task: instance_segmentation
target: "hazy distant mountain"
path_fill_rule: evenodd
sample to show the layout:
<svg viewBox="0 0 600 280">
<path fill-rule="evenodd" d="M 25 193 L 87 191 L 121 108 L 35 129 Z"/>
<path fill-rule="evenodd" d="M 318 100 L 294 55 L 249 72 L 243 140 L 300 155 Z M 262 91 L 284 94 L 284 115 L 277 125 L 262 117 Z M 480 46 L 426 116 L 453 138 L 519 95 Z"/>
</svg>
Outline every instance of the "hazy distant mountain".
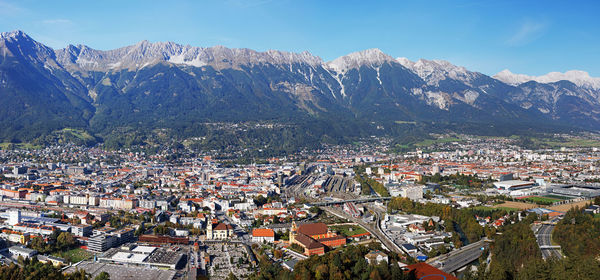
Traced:
<svg viewBox="0 0 600 280">
<path fill-rule="evenodd" d="M 493 78 L 444 61 L 423 59 L 413 62 L 405 58 L 395 59 L 376 49 L 357 52 L 326 62 L 308 52 L 294 53 L 275 51 L 259 52 L 247 49 L 231 49 L 220 46 L 205 48 L 179 45 L 171 42 L 152 43 L 145 41 L 115 50 L 101 51 L 82 45 L 53 50 L 35 41 L 19 30 L 0 34 L 0 101 L 8 106 L 0 106 L 0 137 L 5 140 L 28 139 L 66 127 L 82 128 L 103 135 L 122 127 L 158 129 L 175 127 L 186 131 L 196 123 L 220 121 L 269 121 L 302 125 L 307 129 L 303 132 L 318 137 L 364 136 L 374 133 L 393 134 L 408 128 L 399 124 L 410 122 L 426 125 L 498 130 L 513 127 L 540 129 L 565 126 L 600 129 L 599 80 L 575 71 L 543 77 L 530 77 L 503 71 Z"/>
<path fill-rule="evenodd" d="M 524 108 L 534 108 L 547 115 L 554 120 L 561 120 L 587 128 L 598 129 L 600 118 L 600 78 L 591 78 L 587 72 L 575 70 L 562 73 L 556 72 L 552 72 L 542 76 L 529 76 L 521 74 L 514 74 L 507 70 L 503 70 L 493 77 L 504 82 L 518 87 L 520 91 L 510 91 L 507 99 L 516 104 Z"/>
</svg>

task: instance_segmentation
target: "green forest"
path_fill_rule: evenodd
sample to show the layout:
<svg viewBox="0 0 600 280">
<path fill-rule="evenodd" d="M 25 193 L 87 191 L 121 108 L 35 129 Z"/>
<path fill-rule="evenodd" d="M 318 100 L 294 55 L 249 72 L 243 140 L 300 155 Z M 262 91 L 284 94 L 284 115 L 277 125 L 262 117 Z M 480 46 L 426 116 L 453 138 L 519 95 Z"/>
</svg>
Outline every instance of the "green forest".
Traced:
<svg viewBox="0 0 600 280">
<path fill-rule="evenodd" d="M 59 266 L 58 268 L 50 263 L 45 263 L 39 262 L 37 258 L 24 259 L 20 256 L 17 264 L 13 263 L 9 265 L 4 265 L 0 266 L 0 280 L 36 280 L 40 279 L 57 280 L 109 280 L 110 276 L 104 272 L 99 274 L 94 278 L 93 278 L 83 270 L 78 270 L 69 274 L 64 274 Z"/>
<path fill-rule="evenodd" d="M 543 260 L 534 234 L 529 224 L 538 219 L 538 215 L 530 214 L 522 221 L 502 227 L 502 235 L 495 235 L 490 251 L 491 255 L 491 262 L 488 268 L 486 259 L 480 259 L 481 265 L 476 272 L 466 274 L 463 279 L 470 280 L 494 280 L 513 279 L 534 280 L 584 279 L 597 279 L 600 274 L 600 263 L 597 259 L 599 253 L 598 246 L 600 231 L 597 219 L 595 221 L 592 215 L 585 214 L 579 209 L 575 208 L 567 212 L 564 218 L 555 229 L 553 234 L 554 240 L 558 242 L 566 256 L 561 259 L 552 258 Z"/>
<path fill-rule="evenodd" d="M 284 269 L 278 264 L 274 264 L 265 259 L 261 260 L 259 271 L 251 276 L 250 279 L 255 280 L 302 279 L 332 279 L 349 280 L 360 279 L 364 280 L 371 279 L 375 280 L 380 279 L 411 280 L 416 279 L 414 274 L 404 273 L 400 268 L 396 262 L 390 260 L 390 264 L 383 262 L 376 265 L 369 265 L 364 257 L 372 248 L 367 247 L 362 246 L 349 246 L 344 248 L 340 248 L 320 256 L 313 256 L 296 264 L 293 272 Z M 393 259 L 399 256 L 389 256 Z"/>
<path fill-rule="evenodd" d="M 553 238 L 561 247 L 563 253 L 569 257 L 582 258 L 592 258 L 597 257 L 600 253 L 600 219 L 594 217 L 593 215 L 584 213 L 580 208 L 574 208 L 566 213 L 564 218 L 557 225 L 553 233 Z"/>
</svg>

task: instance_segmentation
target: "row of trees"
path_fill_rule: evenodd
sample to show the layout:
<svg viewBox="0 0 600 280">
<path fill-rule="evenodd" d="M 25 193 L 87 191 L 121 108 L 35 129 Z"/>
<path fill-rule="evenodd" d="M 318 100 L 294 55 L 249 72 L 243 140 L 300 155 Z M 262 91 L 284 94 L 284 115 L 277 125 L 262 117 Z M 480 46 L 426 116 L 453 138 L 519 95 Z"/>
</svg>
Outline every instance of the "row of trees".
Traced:
<svg viewBox="0 0 600 280">
<path fill-rule="evenodd" d="M 53 266 L 52 263 L 40 263 L 37 258 L 25 259 L 19 256 L 18 264 L 12 263 L 9 265 L 4 265 L 0 266 L 0 280 L 24 280 L 22 279 L 31 280 L 38 279 L 61 280 L 92 280 L 91 275 L 82 270 L 76 270 L 75 272 L 68 274 L 63 274 L 60 267 Z M 110 275 L 105 272 L 100 272 L 93 280 L 110 280 Z"/>
<path fill-rule="evenodd" d="M 322 256 L 313 256 L 296 264 L 293 272 L 283 269 L 277 264 L 273 264 L 267 261 L 261 261 L 259 272 L 254 274 L 249 278 L 254 280 L 261 279 L 267 279 L 271 280 L 280 279 L 315 279 L 319 280 L 324 279 L 396 279 L 400 280 L 409 279 L 416 279 L 415 275 L 411 273 L 404 273 L 395 261 L 388 262 L 382 262 L 376 265 L 371 265 L 365 260 L 364 256 L 368 253 L 370 249 L 364 246 L 350 246 L 329 252 Z"/>
<path fill-rule="evenodd" d="M 564 218 L 559 222 L 553 232 L 553 239 L 560 245 L 563 252 L 570 257 L 597 257 L 600 253 L 600 220 L 594 217 L 593 215 L 585 213 L 580 208 L 574 208 L 566 213 Z"/>
<path fill-rule="evenodd" d="M 78 244 L 76 240 L 71 233 L 67 232 L 62 232 L 59 230 L 55 230 L 48 238 L 46 242 L 41 236 L 37 236 L 32 239 L 29 245 L 30 248 L 36 250 L 42 254 L 55 252 L 67 250 L 73 248 Z"/>
<path fill-rule="evenodd" d="M 486 260 L 481 258 L 479 269 L 475 272 L 467 271 L 463 278 L 465 280 L 493 280 L 516 279 L 530 280 L 547 279 L 597 279 L 600 274 L 600 262 L 593 256 L 583 256 L 575 254 L 567 253 L 567 257 L 559 259 L 553 258 L 543 260 L 534 234 L 529 226 L 532 221 L 537 219 L 537 215 L 531 214 L 520 222 L 504 226 L 503 235 L 496 235 L 495 240 L 491 247 L 491 262 L 488 268 Z M 560 244 L 562 246 L 569 246 L 583 241 L 575 238 Z M 581 212 L 573 210 L 569 213 Z M 598 249 L 594 253 L 598 255 Z M 555 231 L 560 230 L 556 227 Z"/>
<path fill-rule="evenodd" d="M 503 233 L 494 237 L 495 241 L 491 246 L 491 264 L 487 266 L 486 253 L 480 260 L 480 265 L 476 272 L 467 271 L 463 278 L 467 280 L 478 280 L 523 279 L 596 279 L 600 272 L 600 263 L 592 257 L 571 256 L 559 259 L 551 258 L 543 261 L 536 238 L 530 227 L 531 223 L 540 219 L 537 214 L 515 213 L 508 218 L 507 224 L 499 229 Z M 568 242 L 579 242 L 575 239 Z M 517 218 L 521 214 L 522 220 Z"/>
<path fill-rule="evenodd" d="M 355 168 L 355 174 L 356 172 L 355 180 L 360 183 L 362 189 L 361 190 L 363 195 L 370 195 L 372 190 L 379 194 L 381 196 L 385 197 L 389 197 L 390 195 L 388 191 L 384 185 L 373 179 L 367 176 L 365 172 L 367 166 L 359 166 Z"/>
<path fill-rule="evenodd" d="M 436 183 L 455 184 L 463 186 L 471 187 L 476 188 L 481 188 L 487 182 L 491 182 L 491 177 L 484 181 L 480 179 L 477 175 L 466 175 L 458 173 L 446 176 L 442 176 L 441 174 L 437 173 L 431 176 L 423 176 L 419 183 L 424 184 L 428 182 Z"/>
</svg>

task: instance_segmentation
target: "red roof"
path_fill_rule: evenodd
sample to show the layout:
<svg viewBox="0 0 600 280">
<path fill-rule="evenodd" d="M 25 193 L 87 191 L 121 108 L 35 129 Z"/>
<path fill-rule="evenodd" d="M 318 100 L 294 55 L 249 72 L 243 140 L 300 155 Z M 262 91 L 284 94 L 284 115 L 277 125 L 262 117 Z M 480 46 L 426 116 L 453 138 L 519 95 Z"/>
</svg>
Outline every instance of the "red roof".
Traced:
<svg viewBox="0 0 600 280">
<path fill-rule="evenodd" d="M 407 269 L 415 271 L 415 275 L 417 279 L 436 280 L 458 280 L 458 278 L 453 276 L 426 263 L 422 262 L 406 266 Z"/>
<path fill-rule="evenodd" d="M 234 228 L 231 225 L 223 223 L 219 223 L 214 229 L 215 231 L 220 230 L 231 230 Z"/>
<path fill-rule="evenodd" d="M 274 237 L 275 235 L 274 230 L 272 229 L 267 229 L 257 228 L 252 231 L 252 235 L 255 237 Z"/>
<path fill-rule="evenodd" d="M 295 240 L 299 242 L 304 247 L 308 249 L 315 249 L 324 247 L 324 245 L 310 237 L 301 233 L 300 232 L 297 236 L 296 234 Z"/>
<path fill-rule="evenodd" d="M 298 227 L 298 232 L 310 236 L 325 234 L 328 232 L 328 228 L 326 224 L 322 223 L 312 223 L 308 224 L 303 224 Z"/>
</svg>

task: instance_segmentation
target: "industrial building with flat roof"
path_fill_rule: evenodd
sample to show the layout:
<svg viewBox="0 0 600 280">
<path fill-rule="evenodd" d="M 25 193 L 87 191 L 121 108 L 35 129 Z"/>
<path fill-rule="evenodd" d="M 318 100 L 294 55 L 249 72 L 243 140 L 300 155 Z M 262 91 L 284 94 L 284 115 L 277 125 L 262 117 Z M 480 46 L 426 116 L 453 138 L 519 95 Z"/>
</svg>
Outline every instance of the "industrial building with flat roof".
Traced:
<svg viewBox="0 0 600 280">
<path fill-rule="evenodd" d="M 507 191 L 507 192 L 515 190 L 533 187 L 535 184 L 535 182 L 524 181 L 518 180 L 509 180 L 507 181 L 494 182 L 493 185 L 500 191 Z"/>
<path fill-rule="evenodd" d="M 122 265 L 99 262 L 84 261 L 75 266 L 70 267 L 64 272 L 68 273 L 72 273 L 79 269 L 83 269 L 93 277 L 95 277 L 102 272 L 107 272 L 110 276 L 111 279 L 127 279 L 150 280 L 169 280 L 174 279 L 176 272 L 175 270 L 168 270 L 155 268 L 139 267 L 126 266 Z"/>
<path fill-rule="evenodd" d="M 180 252 L 166 248 L 160 248 L 148 246 L 141 246 L 133 244 L 110 249 L 97 259 L 102 262 L 118 264 L 136 265 L 170 269 L 175 269 L 184 262 L 184 254 Z"/>
<path fill-rule="evenodd" d="M 547 188 L 547 192 L 553 194 L 564 196 L 573 197 L 591 198 L 595 197 L 600 196 L 600 186 L 594 185 L 576 185 L 572 184 L 570 185 L 552 185 Z"/>
</svg>

